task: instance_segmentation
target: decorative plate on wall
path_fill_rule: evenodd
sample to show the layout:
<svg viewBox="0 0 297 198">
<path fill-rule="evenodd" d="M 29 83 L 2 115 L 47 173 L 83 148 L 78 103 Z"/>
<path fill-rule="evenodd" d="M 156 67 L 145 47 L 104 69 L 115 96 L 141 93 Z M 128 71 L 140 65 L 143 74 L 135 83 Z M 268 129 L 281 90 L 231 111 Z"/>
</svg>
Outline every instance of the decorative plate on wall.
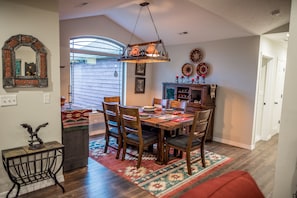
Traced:
<svg viewBox="0 0 297 198">
<path fill-rule="evenodd" d="M 197 63 L 201 61 L 203 57 L 201 50 L 197 48 L 193 49 L 190 53 L 190 60 L 195 63 Z"/>
<path fill-rule="evenodd" d="M 182 74 L 185 76 L 191 76 L 193 72 L 193 65 L 189 63 L 185 63 L 182 67 Z"/>
<path fill-rule="evenodd" d="M 208 73 L 208 65 L 207 64 L 203 62 L 203 63 L 198 64 L 197 68 L 196 71 L 197 69 L 197 74 L 200 76 L 205 75 L 205 77 Z"/>
</svg>

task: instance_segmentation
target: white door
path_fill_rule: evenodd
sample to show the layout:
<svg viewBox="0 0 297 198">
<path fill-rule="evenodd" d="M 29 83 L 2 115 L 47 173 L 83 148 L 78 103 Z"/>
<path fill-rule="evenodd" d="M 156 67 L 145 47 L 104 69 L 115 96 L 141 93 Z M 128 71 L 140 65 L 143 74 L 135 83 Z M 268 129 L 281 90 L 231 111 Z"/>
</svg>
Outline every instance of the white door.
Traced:
<svg viewBox="0 0 297 198">
<path fill-rule="evenodd" d="M 273 114 L 273 119 L 272 124 L 273 130 L 273 134 L 279 133 L 280 126 L 280 122 L 282 105 L 283 97 L 282 99 L 283 93 L 284 81 L 285 77 L 285 73 L 286 61 L 284 60 L 278 60 L 276 76 L 275 93 L 274 101 Z"/>
</svg>

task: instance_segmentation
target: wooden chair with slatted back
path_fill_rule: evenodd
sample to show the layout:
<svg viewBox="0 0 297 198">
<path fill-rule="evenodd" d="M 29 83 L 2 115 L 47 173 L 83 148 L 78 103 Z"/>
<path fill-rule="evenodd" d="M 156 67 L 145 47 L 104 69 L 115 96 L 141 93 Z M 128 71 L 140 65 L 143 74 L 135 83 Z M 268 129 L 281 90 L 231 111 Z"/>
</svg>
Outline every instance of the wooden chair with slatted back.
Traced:
<svg viewBox="0 0 297 198">
<path fill-rule="evenodd" d="M 120 104 L 120 96 L 108 96 L 104 97 L 104 102 L 116 102 Z"/>
<path fill-rule="evenodd" d="M 185 111 L 187 106 L 187 101 L 184 100 L 180 101 L 174 100 L 170 100 L 169 103 L 169 108 L 180 111 Z"/>
<path fill-rule="evenodd" d="M 122 160 L 126 159 L 125 158 L 127 145 L 133 145 L 137 147 L 138 147 L 138 156 L 137 169 L 140 167 L 142 159 L 142 155 L 145 147 L 149 146 L 153 144 L 158 143 L 158 133 L 153 131 L 148 131 L 142 130 L 141 121 L 139 117 L 139 109 L 137 108 L 121 106 L 119 107 L 120 111 L 120 114 L 122 130 L 123 138 L 123 149 Z"/>
<path fill-rule="evenodd" d="M 166 108 L 164 109 L 168 108 L 168 99 L 153 98 L 152 106 L 159 105 L 163 106 L 162 107 L 162 108 Z"/>
<path fill-rule="evenodd" d="M 173 148 L 179 150 L 183 152 L 186 152 L 186 157 L 188 174 L 191 175 L 192 173 L 191 164 L 195 161 L 202 160 L 202 163 L 203 167 L 206 167 L 205 162 L 205 157 L 204 148 L 210 121 L 213 109 L 210 109 L 206 110 L 196 111 L 191 130 L 189 134 L 185 134 L 179 135 L 175 137 L 168 137 L 165 142 L 165 146 L 166 150 L 165 159 L 166 165 L 168 162 L 170 148 Z M 200 147 L 200 151 L 201 157 L 191 162 L 191 157 L 190 155 L 191 151 L 199 149 Z"/>
<path fill-rule="evenodd" d="M 184 100 L 179 101 L 175 100 L 170 100 L 169 103 L 169 108 L 172 109 L 176 110 L 177 111 L 181 111 L 185 112 L 187 107 L 187 104 L 188 102 Z M 176 134 L 180 133 L 185 130 L 187 129 L 182 128 L 181 129 L 169 132 L 171 133 L 171 136 L 175 136 Z"/>
<path fill-rule="evenodd" d="M 106 142 L 104 150 L 104 153 L 106 153 L 109 146 L 117 150 L 116 159 L 120 158 L 119 157 L 122 146 L 122 136 L 120 122 L 119 108 L 119 104 L 112 102 L 113 103 L 102 102 L 103 111 L 104 115 L 106 132 L 105 133 L 105 138 Z M 117 139 L 118 146 L 117 148 L 113 146 L 109 145 L 110 136 L 111 137 L 113 137 Z"/>
</svg>

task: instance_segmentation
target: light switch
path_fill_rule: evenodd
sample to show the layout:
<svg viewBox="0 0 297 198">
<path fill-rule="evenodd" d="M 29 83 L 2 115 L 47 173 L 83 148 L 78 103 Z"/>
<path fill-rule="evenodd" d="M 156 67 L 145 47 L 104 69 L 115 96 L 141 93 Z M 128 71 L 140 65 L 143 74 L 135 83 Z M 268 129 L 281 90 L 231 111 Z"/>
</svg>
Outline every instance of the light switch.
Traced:
<svg viewBox="0 0 297 198">
<path fill-rule="evenodd" d="M 17 105 L 17 96 L 15 95 L 4 95 L 2 96 L 1 97 L 1 106 L 12 106 Z"/>
<path fill-rule="evenodd" d="M 44 96 L 44 103 L 46 104 L 50 104 L 50 94 L 49 93 L 45 93 Z"/>
</svg>

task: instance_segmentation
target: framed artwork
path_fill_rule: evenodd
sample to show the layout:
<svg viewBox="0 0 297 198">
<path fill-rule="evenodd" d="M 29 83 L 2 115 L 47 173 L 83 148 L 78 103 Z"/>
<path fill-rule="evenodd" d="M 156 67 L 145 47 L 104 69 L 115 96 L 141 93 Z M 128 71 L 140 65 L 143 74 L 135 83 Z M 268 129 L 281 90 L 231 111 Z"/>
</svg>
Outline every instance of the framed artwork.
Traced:
<svg viewBox="0 0 297 198">
<path fill-rule="evenodd" d="M 140 75 L 145 76 L 146 67 L 146 63 L 136 63 L 135 70 L 135 75 Z"/>
<path fill-rule="evenodd" d="M 135 93 L 145 93 L 145 78 L 137 77 L 135 79 Z"/>
</svg>

